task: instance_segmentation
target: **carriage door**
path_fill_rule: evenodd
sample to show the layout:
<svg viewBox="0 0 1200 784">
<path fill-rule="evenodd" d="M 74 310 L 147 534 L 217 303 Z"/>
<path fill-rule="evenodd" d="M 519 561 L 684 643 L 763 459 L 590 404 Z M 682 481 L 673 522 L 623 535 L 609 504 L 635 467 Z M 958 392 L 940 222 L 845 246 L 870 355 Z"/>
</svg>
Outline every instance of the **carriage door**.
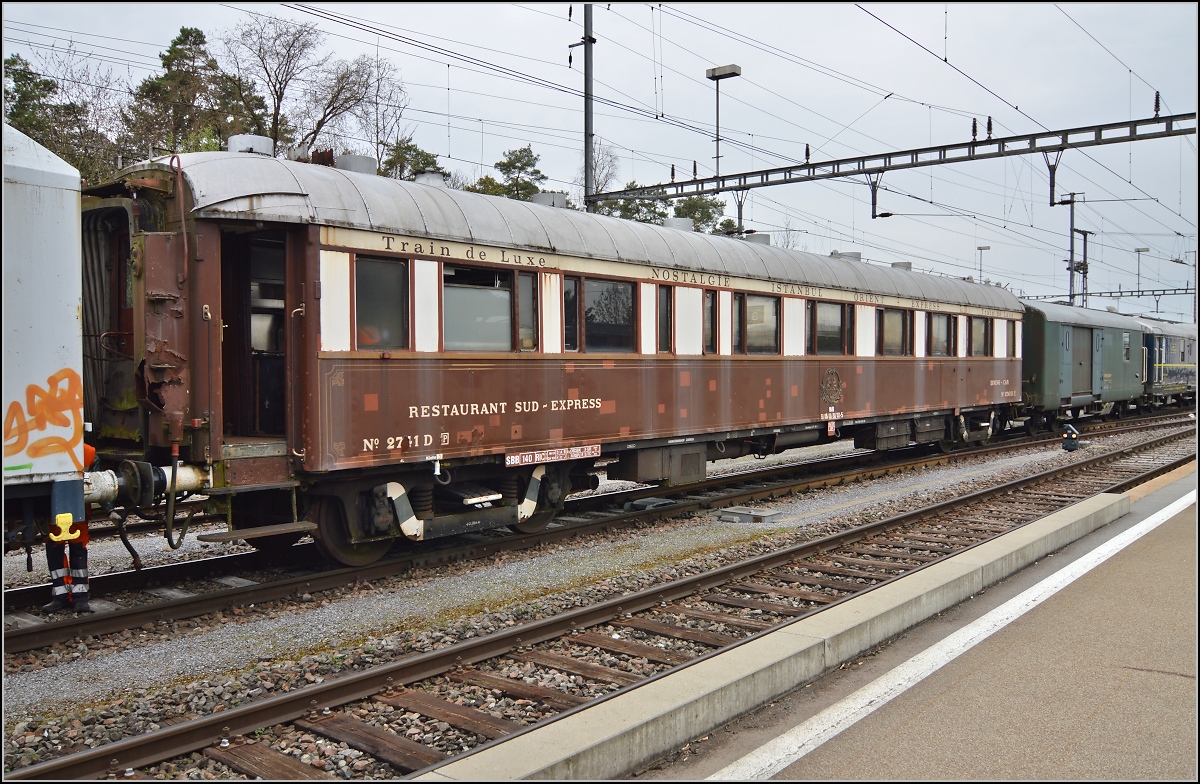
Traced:
<svg viewBox="0 0 1200 784">
<path fill-rule="evenodd" d="M 1164 377 L 1163 372 L 1163 367 L 1165 362 L 1166 346 L 1166 338 L 1162 336 L 1155 336 L 1155 371 L 1154 382 L 1161 385 Z"/>
<path fill-rule="evenodd" d="M 261 232 L 253 234 L 225 234 L 222 239 L 222 358 L 224 370 L 224 431 L 226 436 L 282 439 L 285 433 L 287 384 L 285 362 L 286 317 L 285 302 L 286 239 L 282 232 Z"/>
</svg>

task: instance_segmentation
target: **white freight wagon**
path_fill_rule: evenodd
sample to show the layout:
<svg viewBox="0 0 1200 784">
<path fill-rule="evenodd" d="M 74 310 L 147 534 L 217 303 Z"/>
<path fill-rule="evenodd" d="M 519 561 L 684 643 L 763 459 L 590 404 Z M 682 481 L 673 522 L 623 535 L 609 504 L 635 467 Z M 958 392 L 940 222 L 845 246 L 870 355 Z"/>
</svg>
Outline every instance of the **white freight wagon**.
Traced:
<svg viewBox="0 0 1200 784">
<path fill-rule="evenodd" d="M 3 128 L 3 285 L 4 513 L 7 548 L 29 543 L 35 518 L 41 528 L 68 512 L 73 522 L 84 519 L 83 484 L 84 462 L 82 380 L 81 182 L 78 171 L 27 136 L 5 124 Z"/>
</svg>

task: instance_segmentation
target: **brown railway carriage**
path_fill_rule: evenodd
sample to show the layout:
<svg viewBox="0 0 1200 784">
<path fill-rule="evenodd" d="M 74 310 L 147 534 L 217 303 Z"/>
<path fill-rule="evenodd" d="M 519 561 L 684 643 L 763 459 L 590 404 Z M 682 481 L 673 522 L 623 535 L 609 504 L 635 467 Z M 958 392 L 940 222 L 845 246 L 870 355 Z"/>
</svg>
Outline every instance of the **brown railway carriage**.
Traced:
<svg viewBox="0 0 1200 784">
<path fill-rule="evenodd" d="M 486 527 L 545 525 L 571 490 L 594 484 L 599 463 L 610 477 L 679 484 L 704 476 L 706 461 L 852 436 L 858 445 L 875 448 L 984 439 L 1013 416 L 1020 399 L 1021 305 L 1001 288 L 711 236 L 244 153 L 193 153 L 138 164 L 85 199 L 85 334 L 94 342 L 85 362 L 85 401 L 100 455 L 123 481 L 123 500 L 137 507 L 171 494 L 171 451 L 230 522 L 228 534 L 264 547 L 286 545 L 309 529 L 332 557 L 350 564 L 374 561 L 397 538 L 423 539 Z"/>
</svg>

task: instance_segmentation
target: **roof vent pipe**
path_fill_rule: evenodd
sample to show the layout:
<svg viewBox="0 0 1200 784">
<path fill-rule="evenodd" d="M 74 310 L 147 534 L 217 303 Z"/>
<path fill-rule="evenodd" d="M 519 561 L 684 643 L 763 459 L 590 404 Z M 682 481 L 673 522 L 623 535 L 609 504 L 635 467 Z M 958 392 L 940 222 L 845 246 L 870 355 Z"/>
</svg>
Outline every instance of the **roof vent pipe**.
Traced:
<svg viewBox="0 0 1200 784">
<path fill-rule="evenodd" d="M 755 244 L 770 245 L 771 241 L 770 234 L 759 232 L 745 234 L 743 238 L 744 240 Z"/>
<path fill-rule="evenodd" d="M 694 232 L 695 228 L 694 219 L 685 217 L 669 217 L 664 219 L 663 227 L 670 228 L 688 232 Z"/>
<path fill-rule="evenodd" d="M 892 262 L 891 266 L 896 269 L 900 269 L 910 271 L 912 270 L 912 262 L 904 261 L 899 262 Z"/>
<path fill-rule="evenodd" d="M 244 134 L 229 137 L 227 144 L 227 151 L 238 153 L 254 153 L 274 157 L 274 145 L 271 138 L 263 136 Z"/>
</svg>

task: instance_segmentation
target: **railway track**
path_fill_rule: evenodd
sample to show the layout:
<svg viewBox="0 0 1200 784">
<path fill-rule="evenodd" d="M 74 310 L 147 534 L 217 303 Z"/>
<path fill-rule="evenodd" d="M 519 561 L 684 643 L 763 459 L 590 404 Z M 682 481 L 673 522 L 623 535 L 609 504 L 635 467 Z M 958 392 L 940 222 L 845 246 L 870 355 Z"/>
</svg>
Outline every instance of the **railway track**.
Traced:
<svg viewBox="0 0 1200 784">
<path fill-rule="evenodd" d="M 1162 415 L 1142 417 L 1135 420 L 1084 421 L 1080 432 L 1089 433 L 1102 433 L 1106 431 L 1127 428 L 1139 424 L 1148 426 L 1177 419 L 1181 416 L 1175 412 Z M 176 515 L 186 518 L 190 514 L 190 525 L 196 526 L 224 520 L 222 516 L 196 511 L 206 502 L 201 494 L 196 497 L 177 503 Z M 126 533 L 130 536 L 145 534 L 161 534 L 164 527 L 160 510 L 159 519 L 144 519 L 132 514 L 125 522 Z M 118 537 L 119 531 L 108 515 L 95 515 L 89 518 L 89 535 L 94 541 Z M 1014 431 L 1002 442 L 1007 443 L 1035 443 L 1053 440 L 1054 434 L 1038 437 L 1025 436 Z"/>
<path fill-rule="evenodd" d="M 16 615 L 17 627 L 4 629 L 5 651 L 19 653 L 78 638 L 116 633 L 142 626 L 193 618 L 234 607 L 254 605 L 333 589 L 457 561 L 487 558 L 502 552 L 532 548 L 568 538 L 706 510 L 724 508 L 935 465 L 943 465 L 961 458 L 1008 452 L 1016 445 L 1036 445 L 1059 440 L 1056 434 L 1040 438 L 1021 437 L 984 448 L 945 455 L 916 449 L 916 457 L 899 452 L 867 453 L 720 475 L 699 483 L 676 489 L 645 488 L 573 499 L 553 526 L 536 534 L 490 532 L 465 538 L 465 543 L 443 540 L 408 547 L 412 551 L 367 567 L 327 568 L 311 545 L 300 544 L 290 549 L 288 571 L 276 576 L 261 576 L 273 563 L 265 552 L 242 553 L 92 577 L 90 590 L 94 598 L 120 593 L 142 593 L 132 607 L 93 601 L 100 612 L 85 616 L 63 617 L 50 623 L 19 611 L 49 601 L 48 585 L 5 590 L 6 619 Z M 1187 419 L 1169 417 L 1132 424 L 1105 423 L 1105 433 L 1125 432 L 1182 423 Z M 254 579 L 236 576 L 257 572 Z"/>
<path fill-rule="evenodd" d="M 498 693 L 536 707 L 525 712 L 550 718 L 583 709 L 589 703 L 710 655 L 777 625 L 821 611 L 1099 492 L 1118 492 L 1195 459 L 1193 428 L 949 501 L 636 592 L 404 658 L 366 671 L 350 671 L 291 693 L 279 694 L 152 732 L 10 772 L 9 778 L 80 778 L 141 767 L 199 750 L 244 775 L 268 778 L 314 778 L 327 774 L 277 751 L 254 733 L 282 724 L 341 743 L 390 766 L 398 775 L 439 763 L 443 753 L 362 718 L 377 716 L 379 705 L 400 716 L 423 715 L 465 738 L 470 746 L 523 731 L 524 725 L 485 709 Z M 563 688 L 546 688 L 544 678 L 521 677 L 550 670 L 565 678 Z M 746 493 L 773 492 L 763 487 Z"/>
</svg>

